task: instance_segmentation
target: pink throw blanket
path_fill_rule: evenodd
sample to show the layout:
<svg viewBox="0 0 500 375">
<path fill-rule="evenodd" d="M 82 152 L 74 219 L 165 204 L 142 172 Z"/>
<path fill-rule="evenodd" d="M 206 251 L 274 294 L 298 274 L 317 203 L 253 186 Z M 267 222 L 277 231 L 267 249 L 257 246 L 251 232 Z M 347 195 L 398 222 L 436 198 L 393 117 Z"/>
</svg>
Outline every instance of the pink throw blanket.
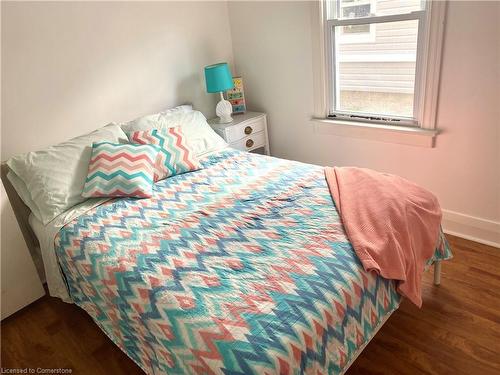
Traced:
<svg viewBox="0 0 500 375">
<path fill-rule="evenodd" d="M 384 278 L 398 280 L 398 291 L 420 308 L 422 304 L 421 291 L 421 280 L 426 263 L 432 256 L 435 250 L 439 234 L 442 213 L 436 197 L 426 190 L 400 177 L 367 169 L 350 167 L 334 168 L 326 167 L 325 174 L 330 192 L 338 210 L 348 237 L 365 270 L 375 271 Z"/>
</svg>

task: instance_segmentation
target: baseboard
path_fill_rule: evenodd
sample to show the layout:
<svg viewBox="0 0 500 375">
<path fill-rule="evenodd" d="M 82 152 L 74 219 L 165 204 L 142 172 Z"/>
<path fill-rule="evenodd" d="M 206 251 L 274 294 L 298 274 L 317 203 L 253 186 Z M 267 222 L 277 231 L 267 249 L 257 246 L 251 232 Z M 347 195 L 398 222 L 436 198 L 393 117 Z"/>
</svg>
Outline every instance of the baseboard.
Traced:
<svg viewBox="0 0 500 375">
<path fill-rule="evenodd" d="M 484 244 L 500 248 L 500 222 L 484 219 L 448 210 L 443 210 L 443 229 L 445 233 L 457 236 Z"/>
</svg>

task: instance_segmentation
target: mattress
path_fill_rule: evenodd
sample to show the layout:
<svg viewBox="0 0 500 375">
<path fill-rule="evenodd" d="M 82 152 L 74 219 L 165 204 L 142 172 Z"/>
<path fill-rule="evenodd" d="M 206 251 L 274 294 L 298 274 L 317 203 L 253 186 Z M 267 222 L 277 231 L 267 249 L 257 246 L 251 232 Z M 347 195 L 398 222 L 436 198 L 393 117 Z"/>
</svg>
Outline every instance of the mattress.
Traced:
<svg viewBox="0 0 500 375">
<path fill-rule="evenodd" d="M 257 374 L 342 373 L 388 315 L 398 307 L 400 300 L 394 282 L 364 271 L 347 238 L 328 190 L 321 167 L 231 150 L 204 159 L 202 169 L 158 182 L 151 199 L 115 199 L 89 210 L 62 228 L 55 239 L 56 253 L 73 301 L 87 312 L 107 335 L 148 374 Z"/>
</svg>

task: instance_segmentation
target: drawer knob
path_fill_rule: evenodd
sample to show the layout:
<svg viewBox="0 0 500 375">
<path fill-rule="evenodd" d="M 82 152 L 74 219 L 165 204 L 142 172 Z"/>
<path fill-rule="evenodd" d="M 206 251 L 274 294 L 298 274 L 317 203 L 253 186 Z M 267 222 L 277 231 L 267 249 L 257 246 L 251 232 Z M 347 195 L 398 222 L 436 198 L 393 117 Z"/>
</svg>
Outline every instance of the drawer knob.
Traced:
<svg viewBox="0 0 500 375">
<path fill-rule="evenodd" d="M 246 147 L 249 148 L 253 146 L 254 145 L 254 141 L 251 139 L 250 139 L 246 141 Z"/>
<path fill-rule="evenodd" d="M 245 126 L 244 133 L 247 135 L 251 134 L 253 130 L 252 127 L 248 126 L 246 128 Z"/>
</svg>

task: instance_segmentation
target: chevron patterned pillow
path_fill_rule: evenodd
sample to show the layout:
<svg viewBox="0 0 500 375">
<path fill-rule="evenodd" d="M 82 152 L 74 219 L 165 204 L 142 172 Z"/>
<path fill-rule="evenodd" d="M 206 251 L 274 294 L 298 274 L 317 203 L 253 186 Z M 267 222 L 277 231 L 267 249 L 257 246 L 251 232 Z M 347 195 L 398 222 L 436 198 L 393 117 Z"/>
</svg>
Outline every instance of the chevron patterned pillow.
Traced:
<svg viewBox="0 0 500 375">
<path fill-rule="evenodd" d="M 201 166 L 194 152 L 188 145 L 180 127 L 170 127 L 172 128 L 146 130 L 133 132 L 128 135 L 131 142 L 141 144 L 152 144 L 158 146 L 160 149 L 159 159 L 155 174 L 155 181 L 161 180 L 168 177 L 179 174 L 200 169 Z"/>
<path fill-rule="evenodd" d="M 83 191 L 82 196 L 87 198 L 92 197 L 131 197 L 144 198 L 152 196 L 154 179 L 155 167 L 159 155 L 159 151 L 158 147 L 151 145 L 125 144 L 117 144 L 106 142 L 93 143 L 91 159 L 89 165 L 88 173 Z"/>
</svg>

